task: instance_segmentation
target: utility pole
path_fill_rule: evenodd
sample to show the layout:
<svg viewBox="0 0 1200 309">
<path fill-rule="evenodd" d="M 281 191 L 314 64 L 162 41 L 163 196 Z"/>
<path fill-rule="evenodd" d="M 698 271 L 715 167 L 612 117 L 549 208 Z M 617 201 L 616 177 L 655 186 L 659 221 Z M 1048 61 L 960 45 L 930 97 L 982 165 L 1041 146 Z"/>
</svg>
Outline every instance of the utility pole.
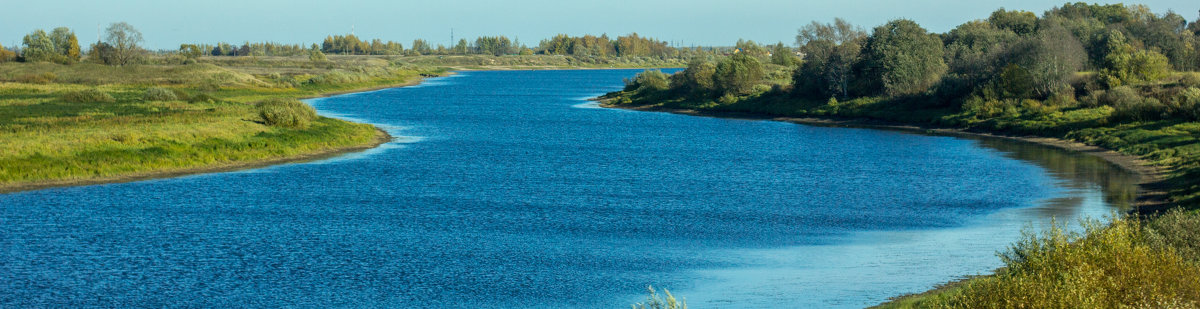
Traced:
<svg viewBox="0 0 1200 309">
<path fill-rule="evenodd" d="M 450 31 L 450 41 L 449 46 L 453 47 L 456 43 L 454 39 L 454 28 L 451 28 Z"/>
</svg>

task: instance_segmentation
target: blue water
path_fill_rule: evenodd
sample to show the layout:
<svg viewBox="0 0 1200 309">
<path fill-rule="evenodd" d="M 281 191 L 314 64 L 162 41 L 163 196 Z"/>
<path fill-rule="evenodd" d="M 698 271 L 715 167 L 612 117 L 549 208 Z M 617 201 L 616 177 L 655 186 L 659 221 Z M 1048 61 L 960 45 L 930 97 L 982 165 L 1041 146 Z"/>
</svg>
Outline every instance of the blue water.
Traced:
<svg viewBox="0 0 1200 309">
<path fill-rule="evenodd" d="M 0 307 L 196 307 L 624 307 L 643 298 L 646 285 L 669 288 L 693 307 L 862 307 L 902 293 L 918 292 L 961 275 L 986 273 L 1000 264 L 994 253 L 1016 239 L 1023 224 L 1104 215 L 1126 201 L 1113 192 L 1129 191 L 1127 176 L 1091 159 L 1023 145 L 876 130 L 816 127 L 766 121 L 721 119 L 597 108 L 583 99 L 619 88 L 636 70 L 472 72 L 428 80 L 423 85 L 310 100 L 324 114 L 377 124 L 397 138 L 380 148 L 327 160 L 242 171 L 126 183 L 52 189 L 0 195 Z"/>
</svg>

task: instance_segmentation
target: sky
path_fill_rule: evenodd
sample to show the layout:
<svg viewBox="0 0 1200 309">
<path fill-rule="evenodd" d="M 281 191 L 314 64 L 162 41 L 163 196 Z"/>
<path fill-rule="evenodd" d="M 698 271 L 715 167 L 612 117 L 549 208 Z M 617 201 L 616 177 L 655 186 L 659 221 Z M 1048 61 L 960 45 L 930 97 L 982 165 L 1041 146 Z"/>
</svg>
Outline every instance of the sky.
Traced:
<svg viewBox="0 0 1200 309">
<path fill-rule="evenodd" d="M 82 44 L 96 41 L 97 28 L 119 21 L 128 22 L 143 33 L 146 48 L 155 49 L 176 49 L 183 43 L 245 42 L 320 43 L 327 35 L 351 33 L 365 39 L 377 38 L 400 42 L 407 46 L 413 39 L 422 38 L 433 44 L 451 45 L 451 28 L 455 39 L 491 35 L 505 35 L 531 46 L 558 33 L 577 35 L 606 33 L 613 37 L 634 32 L 683 46 L 730 46 L 740 38 L 765 43 L 783 42 L 792 46 L 798 28 L 813 21 L 828 22 L 838 16 L 867 29 L 897 18 L 911 18 L 932 32 L 945 32 L 967 21 L 985 18 L 999 7 L 1031 11 L 1039 14 L 1066 1 L 882 0 L 801 1 L 761 0 L 630 0 L 606 1 L 528 0 L 434 0 L 430 1 L 344 0 L 340 1 L 286 0 L 39 0 L 35 1 L 6 1 L 0 14 L 0 44 L 11 46 L 20 43 L 23 36 L 36 29 L 51 29 L 62 26 L 74 29 Z M 1197 20 L 1200 0 L 1143 0 L 1156 14 L 1172 10 L 1190 20 Z"/>
</svg>

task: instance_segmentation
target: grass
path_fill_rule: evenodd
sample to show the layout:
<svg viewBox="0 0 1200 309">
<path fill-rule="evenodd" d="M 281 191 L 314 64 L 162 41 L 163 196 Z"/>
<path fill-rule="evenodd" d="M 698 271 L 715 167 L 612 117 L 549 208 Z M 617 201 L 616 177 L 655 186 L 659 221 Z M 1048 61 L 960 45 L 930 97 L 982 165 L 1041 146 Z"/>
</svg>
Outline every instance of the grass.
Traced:
<svg viewBox="0 0 1200 309">
<path fill-rule="evenodd" d="M 115 67 L 90 64 L 0 63 L 0 190 L 42 183 L 63 183 L 204 168 L 284 158 L 370 144 L 376 140 L 377 132 L 374 126 L 321 117 L 308 119 L 309 125 L 268 125 L 253 103 L 274 99 L 293 99 L 331 93 L 405 84 L 417 80 L 422 73 L 439 74 L 443 71 L 401 67 L 389 62 L 350 60 L 329 62 L 319 67 L 305 68 L 303 73 L 255 75 L 250 72 L 301 68 L 299 62 L 273 61 L 240 62 L 235 67 L 220 60 L 211 63 Z M 24 75 L 53 76 L 54 80 L 47 83 L 16 82 Z"/>
</svg>

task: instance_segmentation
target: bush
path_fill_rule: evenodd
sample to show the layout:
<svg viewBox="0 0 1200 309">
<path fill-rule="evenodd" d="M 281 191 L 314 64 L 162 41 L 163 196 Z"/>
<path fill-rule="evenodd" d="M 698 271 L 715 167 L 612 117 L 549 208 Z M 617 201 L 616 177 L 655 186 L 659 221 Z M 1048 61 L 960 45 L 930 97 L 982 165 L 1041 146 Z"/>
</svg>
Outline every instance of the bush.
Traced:
<svg viewBox="0 0 1200 309">
<path fill-rule="evenodd" d="M 1127 86 L 1121 86 L 1112 89 L 1106 92 L 1099 98 L 1100 104 L 1114 107 L 1114 112 L 1112 115 L 1113 120 L 1120 121 L 1143 121 L 1161 119 L 1169 116 L 1170 112 L 1169 108 L 1159 100 L 1152 98 L 1147 98 L 1142 96 L 1135 90 Z"/>
<path fill-rule="evenodd" d="M 1186 260 L 1173 250 L 1156 250 L 1146 236 L 1153 228 L 1145 229 L 1139 220 L 1121 218 L 1106 226 L 1094 221 L 1085 223 L 1085 234 L 1069 233 L 1057 226 L 1039 234 L 1027 233 L 1025 238 L 1000 256 L 1006 267 L 998 270 L 995 276 L 972 280 L 955 295 L 931 306 L 939 308 L 1137 308 L 1192 307 L 1200 304 L 1200 266 Z M 1181 228 L 1194 226 L 1180 224 Z"/>
<path fill-rule="evenodd" d="M 85 90 L 65 92 L 61 97 L 63 101 L 74 103 L 108 103 L 115 102 L 115 98 L 109 94 L 96 89 L 87 89 Z"/>
<path fill-rule="evenodd" d="M 1173 250 L 1182 257 L 1193 262 L 1200 262 L 1200 214 L 1189 212 L 1176 208 L 1147 223 L 1147 243 L 1159 250 Z"/>
<path fill-rule="evenodd" d="M 1192 72 L 1193 73 L 1185 73 L 1181 79 L 1179 80 L 1179 84 L 1185 87 L 1200 87 L 1200 73 L 1196 73 Z"/>
<path fill-rule="evenodd" d="M 1183 90 L 1179 95 L 1178 102 L 1180 113 L 1184 116 L 1196 121 L 1200 121 L 1200 88 L 1194 87 Z"/>
<path fill-rule="evenodd" d="M 174 101 L 179 99 L 175 92 L 170 89 L 157 87 L 153 87 L 148 89 L 147 89 L 142 98 L 146 101 Z"/>
<path fill-rule="evenodd" d="M 57 79 L 57 75 L 51 72 L 45 72 L 37 74 L 29 74 L 23 75 L 15 80 L 20 83 L 41 84 L 47 84 L 52 82 Z"/>
<path fill-rule="evenodd" d="M 191 97 L 188 101 L 191 103 L 211 103 L 220 102 L 220 99 L 208 94 L 203 93 Z"/>
<path fill-rule="evenodd" d="M 296 100 L 282 99 L 269 99 L 255 104 L 260 116 L 267 125 L 291 128 L 305 128 L 309 126 L 310 122 L 316 118 L 316 113 L 314 108 L 302 102 Z"/>
<path fill-rule="evenodd" d="M 1064 85 L 1056 89 L 1052 92 L 1049 98 L 1045 102 L 1046 105 L 1059 108 L 1065 108 L 1074 107 L 1077 103 L 1075 93 L 1075 88 L 1069 85 Z"/>
<path fill-rule="evenodd" d="M 635 90 L 639 92 L 654 92 L 668 89 L 669 85 L 669 79 L 668 75 L 658 70 L 646 70 L 643 72 L 638 74 L 634 79 L 626 81 L 626 90 Z"/>
</svg>

